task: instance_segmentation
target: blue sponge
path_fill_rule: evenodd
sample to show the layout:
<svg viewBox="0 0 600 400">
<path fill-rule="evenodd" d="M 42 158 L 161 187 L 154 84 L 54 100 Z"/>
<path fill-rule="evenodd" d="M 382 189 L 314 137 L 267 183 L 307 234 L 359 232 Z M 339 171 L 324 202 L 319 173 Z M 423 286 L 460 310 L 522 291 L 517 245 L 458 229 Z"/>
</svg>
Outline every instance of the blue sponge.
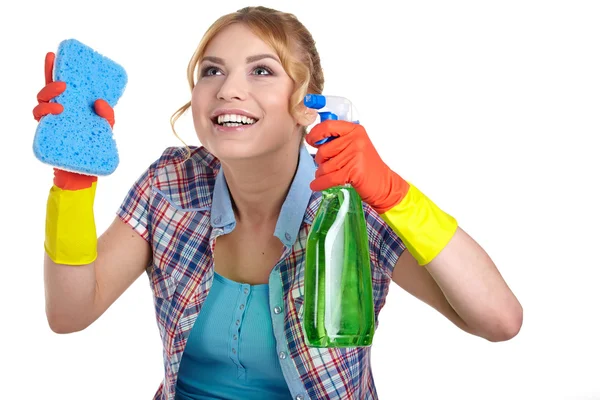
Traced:
<svg viewBox="0 0 600 400">
<path fill-rule="evenodd" d="M 48 114 L 40 119 L 34 138 L 33 149 L 36 157 L 43 163 L 65 170 L 95 176 L 110 175 L 120 163 L 117 148 L 110 126 L 106 120 L 95 113 L 94 102 L 98 99 L 104 99 L 112 108 L 116 105 L 127 84 L 127 76 L 124 68 L 113 61 L 74 39 L 69 39 L 60 43 L 56 54 L 53 80 L 66 82 L 66 90 L 51 101 L 64 105 L 64 111 L 57 115 Z"/>
</svg>

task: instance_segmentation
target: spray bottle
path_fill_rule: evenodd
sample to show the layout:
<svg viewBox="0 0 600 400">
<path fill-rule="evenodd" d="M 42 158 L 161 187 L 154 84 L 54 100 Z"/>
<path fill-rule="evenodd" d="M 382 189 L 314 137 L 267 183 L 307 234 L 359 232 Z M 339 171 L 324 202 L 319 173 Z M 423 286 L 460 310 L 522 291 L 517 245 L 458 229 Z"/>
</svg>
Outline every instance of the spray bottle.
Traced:
<svg viewBox="0 0 600 400">
<path fill-rule="evenodd" d="M 311 347 L 332 348 L 370 346 L 374 333 L 374 310 L 368 238 L 364 213 L 360 196 L 350 184 L 330 188 L 322 192 L 322 199 L 307 239 L 304 284 L 304 311 L 303 328 L 307 345 Z M 321 122 L 329 119 L 350 121 L 358 124 L 358 115 L 352 103 L 343 97 L 310 94 L 305 97 L 304 104 L 310 108 L 318 109 Z M 320 145 L 336 138 L 330 137 L 315 143 Z"/>
</svg>

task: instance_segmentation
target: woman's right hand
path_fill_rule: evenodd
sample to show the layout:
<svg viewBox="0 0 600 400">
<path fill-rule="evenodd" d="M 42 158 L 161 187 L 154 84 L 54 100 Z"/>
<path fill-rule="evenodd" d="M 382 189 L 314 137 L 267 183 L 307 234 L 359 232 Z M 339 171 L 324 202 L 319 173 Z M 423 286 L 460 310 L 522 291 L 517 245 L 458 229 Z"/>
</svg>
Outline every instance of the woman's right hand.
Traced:
<svg viewBox="0 0 600 400">
<path fill-rule="evenodd" d="M 61 81 L 53 81 L 53 71 L 55 56 L 54 52 L 47 52 L 45 59 L 45 87 L 37 94 L 38 105 L 34 107 L 33 112 L 34 118 L 39 122 L 42 117 L 49 114 L 57 115 L 61 113 L 64 109 L 62 105 L 58 103 L 50 103 L 50 100 L 63 93 L 66 89 L 66 83 Z M 103 99 L 97 99 L 94 104 L 94 109 L 97 114 L 107 120 L 112 129 L 115 122 L 114 111 L 110 105 Z"/>
<path fill-rule="evenodd" d="M 41 118 L 49 114 L 57 115 L 61 113 L 64 109 L 63 105 L 50 101 L 65 91 L 67 86 L 65 82 L 59 81 L 53 81 L 53 71 L 55 56 L 54 52 L 47 52 L 45 59 L 45 85 L 37 95 L 38 105 L 34 106 L 33 113 L 34 119 L 39 122 Z M 97 181 L 97 177 L 65 171 L 58 168 L 54 168 L 54 184 L 62 189 L 69 190 L 76 190 L 90 187 L 93 182 Z M 105 118 L 112 129 L 115 123 L 114 110 L 104 99 L 97 99 L 94 103 L 94 111 L 101 117 Z"/>
</svg>

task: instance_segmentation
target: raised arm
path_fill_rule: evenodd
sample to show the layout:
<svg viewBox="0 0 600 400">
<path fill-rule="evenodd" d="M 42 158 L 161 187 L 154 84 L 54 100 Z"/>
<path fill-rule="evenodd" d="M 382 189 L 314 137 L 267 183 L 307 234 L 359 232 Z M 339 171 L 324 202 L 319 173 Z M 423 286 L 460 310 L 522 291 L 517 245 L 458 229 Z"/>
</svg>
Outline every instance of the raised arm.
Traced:
<svg viewBox="0 0 600 400">
<path fill-rule="evenodd" d="M 94 176 L 85 175 L 54 168 L 54 181 L 48 196 L 46 218 L 44 271 L 46 312 L 50 328 L 56 333 L 69 333 L 84 329 L 99 317 L 142 273 L 151 260 L 151 249 L 149 243 L 129 226 L 117 217 L 101 238 L 97 238 L 93 208 L 98 178 Z M 37 121 L 49 114 L 60 114 L 63 110 L 63 105 L 49 101 L 67 89 L 65 82 L 52 82 L 52 71 L 55 55 L 48 52 L 45 62 L 46 86 L 38 93 L 38 105 L 32 110 Z M 96 113 L 107 120 L 112 128 L 114 123 L 114 113 L 109 104 L 99 98 L 94 105 Z"/>
</svg>

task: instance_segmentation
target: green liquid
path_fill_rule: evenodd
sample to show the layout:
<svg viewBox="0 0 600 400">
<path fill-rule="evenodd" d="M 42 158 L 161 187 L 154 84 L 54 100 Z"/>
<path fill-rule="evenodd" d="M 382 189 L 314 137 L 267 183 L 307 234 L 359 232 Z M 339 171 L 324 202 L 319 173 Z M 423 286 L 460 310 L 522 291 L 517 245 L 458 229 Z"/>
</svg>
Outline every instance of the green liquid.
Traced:
<svg viewBox="0 0 600 400">
<path fill-rule="evenodd" d="M 364 214 L 360 197 L 353 188 L 346 186 L 332 188 L 323 192 L 323 198 L 307 240 L 305 275 L 304 312 L 304 331 L 308 345 L 314 347 L 354 347 L 371 345 L 374 332 L 374 311 L 368 239 Z M 334 223 L 344 197 L 343 190 L 349 195 L 350 205 L 344 221 L 340 228 L 344 232 L 343 241 L 338 242 L 340 246 L 338 257 L 328 259 L 326 237 L 328 232 Z M 335 235 L 330 235 L 330 241 L 334 241 Z"/>
</svg>

